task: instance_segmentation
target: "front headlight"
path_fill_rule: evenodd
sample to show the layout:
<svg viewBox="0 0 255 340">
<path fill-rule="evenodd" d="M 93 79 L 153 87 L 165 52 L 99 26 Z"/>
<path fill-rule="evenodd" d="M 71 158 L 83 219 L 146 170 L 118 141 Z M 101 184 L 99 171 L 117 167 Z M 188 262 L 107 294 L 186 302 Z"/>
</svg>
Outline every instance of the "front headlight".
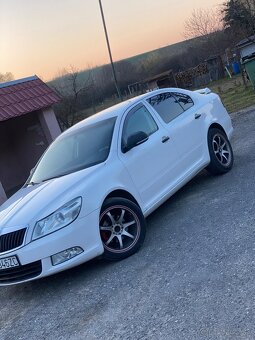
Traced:
<svg viewBox="0 0 255 340">
<path fill-rule="evenodd" d="M 80 212 L 82 203 L 82 199 L 83 198 L 79 197 L 72 200 L 67 203 L 50 215 L 36 223 L 33 232 L 32 236 L 32 240 L 35 240 L 60 229 L 68 225 L 74 221 L 78 216 Z"/>
</svg>

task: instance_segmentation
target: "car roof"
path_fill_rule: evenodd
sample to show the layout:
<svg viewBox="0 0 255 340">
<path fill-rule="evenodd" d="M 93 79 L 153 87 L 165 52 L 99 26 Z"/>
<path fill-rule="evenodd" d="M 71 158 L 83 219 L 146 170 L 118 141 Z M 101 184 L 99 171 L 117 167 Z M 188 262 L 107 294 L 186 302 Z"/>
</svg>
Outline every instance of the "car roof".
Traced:
<svg viewBox="0 0 255 340">
<path fill-rule="evenodd" d="M 122 102 L 121 102 L 101 111 L 83 120 L 76 124 L 67 131 L 78 129 L 84 126 L 88 125 L 93 124 L 100 121 L 114 117 L 117 117 L 121 115 L 131 106 L 137 102 L 138 103 L 147 96 L 148 96 L 148 92 L 147 94 L 140 95 Z"/>
<path fill-rule="evenodd" d="M 74 130 L 82 128 L 88 125 L 90 125 L 101 121 L 104 120 L 115 117 L 120 117 L 128 108 L 153 95 L 156 95 L 163 92 L 168 91 L 172 91 L 170 92 L 176 91 L 190 95 L 192 94 L 194 97 L 194 92 L 178 88 L 162 88 L 164 89 L 154 90 L 149 92 L 135 97 L 122 102 L 110 107 L 95 114 L 87 118 L 76 124 L 72 127 L 65 131 L 64 134 L 71 132 L 74 132 Z"/>
</svg>

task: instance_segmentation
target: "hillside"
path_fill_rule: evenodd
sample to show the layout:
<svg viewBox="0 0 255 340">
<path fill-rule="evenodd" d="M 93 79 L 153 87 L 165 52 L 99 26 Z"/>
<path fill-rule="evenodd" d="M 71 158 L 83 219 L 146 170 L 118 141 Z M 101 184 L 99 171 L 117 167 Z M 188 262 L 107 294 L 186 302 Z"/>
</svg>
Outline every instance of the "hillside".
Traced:
<svg viewBox="0 0 255 340">
<path fill-rule="evenodd" d="M 157 49 L 150 51 L 137 55 L 125 59 L 123 59 L 132 63 L 140 63 L 147 59 L 155 56 L 159 56 L 163 58 L 166 57 L 170 58 L 175 56 L 180 55 L 188 50 L 188 48 L 194 45 L 194 41 L 197 39 L 192 39 L 170 45 Z"/>
<path fill-rule="evenodd" d="M 116 68 L 123 62 L 128 63 L 132 65 L 132 67 L 137 68 L 142 65 L 146 65 L 149 61 L 154 60 L 167 60 L 177 56 L 181 55 L 186 52 L 191 47 L 195 44 L 197 39 L 192 39 L 170 45 L 157 49 L 150 51 L 121 60 L 115 62 Z M 81 70 L 79 73 L 79 82 L 85 82 L 91 70 Z M 49 81 L 49 85 L 57 86 L 61 82 L 62 82 L 65 76 L 61 76 Z M 108 64 L 93 68 L 93 74 L 95 78 L 101 73 L 103 68 L 105 68 Z M 155 74 L 149 74 L 150 76 Z M 153 72 L 153 70 L 150 71 Z"/>
</svg>

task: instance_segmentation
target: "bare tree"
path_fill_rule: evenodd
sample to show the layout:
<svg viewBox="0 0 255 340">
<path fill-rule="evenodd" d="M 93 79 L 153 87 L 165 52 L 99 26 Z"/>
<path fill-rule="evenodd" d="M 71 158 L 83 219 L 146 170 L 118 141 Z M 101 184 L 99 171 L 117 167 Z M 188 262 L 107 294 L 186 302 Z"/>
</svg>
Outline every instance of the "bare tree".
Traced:
<svg viewBox="0 0 255 340">
<path fill-rule="evenodd" d="M 222 30 L 223 28 L 222 18 L 222 14 L 220 10 L 216 9 L 205 9 L 199 8 L 201 9 L 194 9 L 190 17 L 185 21 L 184 28 L 184 34 L 185 38 L 189 39 L 191 38 L 200 37 L 205 40 L 208 40 L 208 38 L 211 34 Z"/>
<path fill-rule="evenodd" d="M 57 79 L 55 79 L 51 85 L 55 90 L 62 98 L 61 102 L 56 109 L 57 116 L 61 124 L 64 129 L 69 127 L 73 125 L 77 116 L 78 112 L 78 103 L 79 97 L 87 91 L 89 91 L 93 85 L 92 73 L 91 70 L 87 70 L 87 76 L 82 78 L 80 73 L 78 69 L 73 66 L 70 66 L 69 69 L 65 69 L 58 73 Z"/>
<path fill-rule="evenodd" d="M 7 72 L 5 73 L 0 73 L 0 83 L 5 82 L 11 81 L 14 80 L 14 76 L 13 75 L 11 72 Z"/>
</svg>

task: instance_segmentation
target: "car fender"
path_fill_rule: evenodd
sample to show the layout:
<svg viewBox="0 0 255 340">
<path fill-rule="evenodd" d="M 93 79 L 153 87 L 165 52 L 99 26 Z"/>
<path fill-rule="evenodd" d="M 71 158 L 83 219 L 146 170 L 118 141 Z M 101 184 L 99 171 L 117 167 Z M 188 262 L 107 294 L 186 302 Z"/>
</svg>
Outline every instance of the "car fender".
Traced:
<svg viewBox="0 0 255 340">
<path fill-rule="evenodd" d="M 96 176 L 92 177 L 88 183 L 87 181 L 84 196 L 84 205 L 86 210 L 85 214 L 91 213 L 93 211 L 97 209 L 101 210 L 101 208 L 106 198 L 113 192 L 117 190 L 125 191 L 134 197 L 143 212 L 142 202 L 138 192 L 128 172 L 124 166 L 119 159 L 108 159 L 103 168 L 98 171 Z"/>
</svg>

